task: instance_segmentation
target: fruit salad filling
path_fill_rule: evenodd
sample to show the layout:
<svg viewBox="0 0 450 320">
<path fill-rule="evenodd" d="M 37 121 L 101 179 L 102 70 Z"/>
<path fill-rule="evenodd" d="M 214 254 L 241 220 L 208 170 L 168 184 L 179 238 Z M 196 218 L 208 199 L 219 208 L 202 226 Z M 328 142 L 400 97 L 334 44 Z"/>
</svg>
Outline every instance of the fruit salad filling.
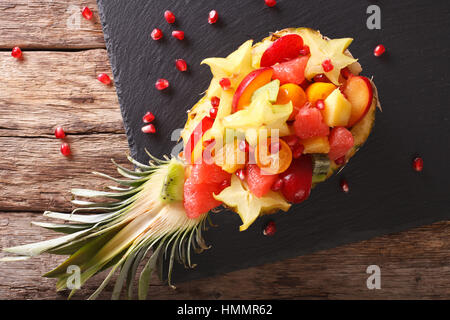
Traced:
<svg viewBox="0 0 450 320">
<path fill-rule="evenodd" d="M 368 136 L 373 122 L 376 102 L 371 81 L 360 74 L 362 68 L 346 48 L 352 43 L 352 38 L 332 39 L 325 38 L 317 31 L 305 28 L 283 30 L 255 45 L 249 40 L 226 58 L 207 58 L 201 63 L 210 66 L 213 78 L 205 95 L 190 111 L 182 136 L 185 143 L 184 160 L 189 164 L 184 185 L 184 206 L 189 217 L 196 218 L 221 205 L 232 208 L 242 219 L 241 230 L 245 230 L 261 214 L 282 210 L 287 211 L 292 203 L 299 203 L 307 199 L 313 186 L 329 177 L 335 170 L 346 163 Z"/>
</svg>

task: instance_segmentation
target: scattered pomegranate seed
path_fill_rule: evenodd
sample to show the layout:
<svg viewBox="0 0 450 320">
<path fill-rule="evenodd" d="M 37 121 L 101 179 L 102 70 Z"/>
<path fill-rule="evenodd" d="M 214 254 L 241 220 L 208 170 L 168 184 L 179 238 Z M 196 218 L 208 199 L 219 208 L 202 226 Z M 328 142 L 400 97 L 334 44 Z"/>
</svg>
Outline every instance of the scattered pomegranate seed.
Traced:
<svg viewBox="0 0 450 320">
<path fill-rule="evenodd" d="M 213 107 L 210 109 L 209 116 L 210 118 L 215 119 L 217 115 L 218 109 L 218 108 Z"/>
<path fill-rule="evenodd" d="M 166 21 L 170 24 L 173 24 L 174 23 L 176 19 L 174 14 L 171 11 L 167 10 L 166 10 L 164 14 L 164 17 Z"/>
<path fill-rule="evenodd" d="M 265 4 L 269 7 L 274 7 L 276 4 L 277 3 L 276 0 L 265 0 Z"/>
<path fill-rule="evenodd" d="M 229 78 L 222 78 L 219 83 L 223 90 L 229 90 L 231 86 L 231 82 Z"/>
<path fill-rule="evenodd" d="M 155 118 L 154 114 L 151 112 L 147 112 L 143 117 L 143 121 L 144 123 L 148 123 L 152 122 Z"/>
<path fill-rule="evenodd" d="M 380 55 L 384 54 L 386 49 L 385 49 L 384 45 L 380 44 L 381 45 L 377 45 L 374 50 L 374 55 L 377 57 L 382 56 Z"/>
<path fill-rule="evenodd" d="M 246 176 L 245 172 L 245 169 L 243 168 L 239 169 L 235 172 L 235 173 L 238 178 L 243 181 L 243 179 L 244 181 Z"/>
<path fill-rule="evenodd" d="M 413 169 L 418 172 L 421 172 L 423 169 L 423 159 L 420 157 L 416 157 L 415 159 L 414 157 L 413 164 Z"/>
<path fill-rule="evenodd" d="M 302 49 L 300 51 L 300 55 L 304 55 L 305 56 L 309 54 L 310 53 L 310 49 L 309 46 L 305 45 L 304 45 Z"/>
<path fill-rule="evenodd" d="M 316 108 L 320 110 L 324 110 L 325 107 L 324 100 L 321 99 L 317 100 L 317 101 L 315 105 Z"/>
<path fill-rule="evenodd" d="M 269 221 L 264 228 L 263 233 L 263 235 L 268 236 L 273 236 L 276 232 L 276 226 L 274 221 Z"/>
<path fill-rule="evenodd" d="M 102 73 L 97 76 L 97 79 L 104 84 L 109 85 L 111 83 L 111 79 L 110 78 L 107 74 L 103 73 Z"/>
<path fill-rule="evenodd" d="M 168 86 L 169 88 L 169 81 L 165 79 L 161 79 L 163 78 L 156 80 L 155 86 L 157 90 L 163 90 L 167 88 Z"/>
<path fill-rule="evenodd" d="M 178 70 L 183 72 L 187 70 L 187 64 L 185 60 L 183 59 L 177 59 L 175 62 L 176 67 Z"/>
<path fill-rule="evenodd" d="M 66 136 L 64 131 L 62 127 L 61 126 L 57 126 L 54 133 L 56 138 L 61 139 L 65 138 L 65 136 Z"/>
<path fill-rule="evenodd" d="M 330 59 L 327 59 L 322 62 L 322 65 L 324 72 L 328 72 L 332 71 L 334 67 Z"/>
<path fill-rule="evenodd" d="M 82 11 L 82 16 L 87 20 L 88 20 L 92 19 L 93 15 L 92 11 L 87 7 L 84 7 Z"/>
<path fill-rule="evenodd" d="M 213 10 L 209 12 L 208 21 L 209 24 L 213 24 L 217 22 L 218 18 L 218 14 L 216 10 Z"/>
<path fill-rule="evenodd" d="M 273 191 L 277 191 L 281 190 L 281 187 L 282 189 L 284 183 L 283 179 L 279 178 L 273 183 L 272 187 L 271 185 L 271 190 Z"/>
<path fill-rule="evenodd" d="M 11 56 L 18 59 L 22 57 L 22 51 L 19 47 L 15 46 L 17 47 L 13 47 L 11 52 Z"/>
<path fill-rule="evenodd" d="M 343 156 L 339 158 L 334 161 L 336 165 L 340 165 L 339 166 L 345 163 L 346 159 L 345 156 Z"/>
<path fill-rule="evenodd" d="M 157 28 L 156 28 L 151 32 L 151 36 L 153 40 L 158 40 L 162 38 L 163 36 L 163 34 L 161 30 Z"/>
<path fill-rule="evenodd" d="M 304 148 L 303 144 L 298 144 L 292 151 L 292 155 L 294 159 L 298 159 L 303 154 Z"/>
<path fill-rule="evenodd" d="M 62 154 L 67 157 L 68 156 L 72 153 L 71 152 L 69 144 L 64 142 L 64 143 L 61 144 L 60 150 L 61 154 Z"/>
<path fill-rule="evenodd" d="M 340 186 L 343 192 L 348 193 L 349 191 L 349 187 L 348 182 L 344 179 L 343 178 L 340 182 Z"/>
<path fill-rule="evenodd" d="M 141 128 L 142 132 L 145 133 L 155 133 L 156 131 L 155 126 L 153 124 L 149 124 Z"/>
<path fill-rule="evenodd" d="M 214 107 L 218 107 L 220 103 L 220 98 L 216 96 L 213 96 L 211 99 L 211 105 Z"/>
<path fill-rule="evenodd" d="M 328 78 L 327 79 L 326 75 L 322 74 L 317 74 L 319 75 L 314 76 L 313 80 L 315 81 L 313 82 L 330 82 Z"/>
<path fill-rule="evenodd" d="M 240 151 L 245 152 L 249 152 L 249 145 L 247 141 L 246 140 L 242 140 L 242 142 L 241 140 L 238 147 Z"/>
<path fill-rule="evenodd" d="M 172 36 L 175 38 L 179 40 L 183 40 L 184 38 L 184 32 L 179 30 L 174 30 L 176 31 L 172 31 Z"/>
</svg>

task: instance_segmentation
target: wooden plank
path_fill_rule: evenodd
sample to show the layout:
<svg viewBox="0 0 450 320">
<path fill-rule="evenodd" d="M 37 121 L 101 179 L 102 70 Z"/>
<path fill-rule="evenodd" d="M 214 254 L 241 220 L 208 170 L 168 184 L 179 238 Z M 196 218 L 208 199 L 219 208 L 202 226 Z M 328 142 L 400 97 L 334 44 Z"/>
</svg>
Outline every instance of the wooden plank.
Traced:
<svg viewBox="0 0 450 320">
<path fill-rule="evenodd" d="M 52 135 L 56 125 L 62 125 L 68 133 L 85 133 L 102 132 L 123 133 L 124 129 L 114 86 L 101 84 L 96 78 L 99 73 L 105 72 L 111 74 L 106 49 L 96 49 L 77 52 L 49 52 L 45 51 L 25 52 L 23 61 L 12 58 L 8 52 L 0 52 L 0 109 L 2 113 L 0 120 L 0 136 L 33 136 Z"/>
<path fill-rule="evenodd" d="M 23 49 L 39 49 L 43 48 L 64 49 L 103 48 L 105 47 L 103 35 L 97 10 L 97 5 L 95 0 L 87 0 L 82 2 L 74 0 L 16 0 L 14 1 L 4 1 L 0 2 L 0 42 L 0 49 L 10 49 L 15 46 L 19 46 Z M 94 13 L 93 18 L 89 21 L 83 18 L 81 14 L 81 10 L 84 6 L 88 6 Z"/>
<path fill-rule="evenodd" d="M 295 298 L 314 299 L 446 299 L 450 298 L 450 222 L 442 222 L 393 235 L 385 236 L 305 256 L 238 271 L 210 278 L 177 284 L 177 290 L 173 290 L 161 283 L 157 279 L 153 279 L 150 294 L 150 299 L 291 299 Z M 39 276 L 54 267 L 61 261 L 62 257 L 46 255 L 25 261 L 0 264 L 0 299 L 64 299 L 68 292 L 56 293 L 54 289 L 55 280 L 42 278 Z M 45 221 L 46 219 L 33 213 L 21 212 L 0 213 L 0 248 L 52 238 L 56 233 L 29 226 L 30 221 Z M 381 267 L 381 290 L 368 290 L 366 286 L 367 277 L 366 268 L 373 263 Z M 75 299 L 86 299 L 100 283 L 105 274 L 101 274 L 92 279 L 76 294 Z M 113 282 L 106 289 L 100 298 L 108 299 L 112 293 Z"/>
</svg>

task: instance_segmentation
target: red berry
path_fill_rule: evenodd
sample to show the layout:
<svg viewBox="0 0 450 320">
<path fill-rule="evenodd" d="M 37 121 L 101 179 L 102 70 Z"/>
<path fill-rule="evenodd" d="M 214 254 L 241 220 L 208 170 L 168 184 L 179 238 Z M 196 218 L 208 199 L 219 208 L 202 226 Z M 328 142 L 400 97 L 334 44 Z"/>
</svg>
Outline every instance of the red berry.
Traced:
<svg viewBox="0 0 450 320">
<path fill-rule="evenodd" d="M 269 7 L 274 7 L 276 4 L 276 0 L 265 0 L 265 4 Z"/>
<path fill-rule="evenodd" d="M 328 78 L 327 79 L 326 75 L 322 74 L 317 74 L 319 75 L 314 76 L 313 80 L 315 81 L 313 82 L 330 82 Z"/>
<path fill-rule="evenodd" d="M 235 173 L 238 178 L 243 181 L 243 179 L 244 181 L 246 176 L 245 172 L 245 169 L 243 168 L 239 169 L 235 172 Z"/>
<path fill-rule="evenodd" d="M 422 171 L 423 169 L 423 159 L 420 157 L 416 157 L 415 159 L 414 157 L 413 164 L 413 169 L 418 172 Z"/>
<path fill-rule="evenodd" d="M 303 144 L 298 144 L 292 151 L 292 157 L 295 159 L 297 159 L 303 154 L 304 148 Z"/>
<path fill-rule="evenodd" d="M 65 155 L 63 156 L 68 156 L 72 153 L 71 152 L 69 144 L 64 142 L 64 143 L 61 144 L 60 150 L 61 154 Z"/>
<path fill-rule="evenodd" d="M 240 151 L 245 152 L 249 152 L 249 145 L 247 141 L 246 140 L 242 140 L 242 142 L 241 140 L 238 147 Z"/>
<path fill-rule="evenodd" d="M 340 165 L 344 164 L 346 160 L 345 156 L 343 156 L 339 158 L 335 160 L 334 159 L 335 164 L 340 166 Z"/>
<path fill-rule="evenodd" d="M 82 11 L 82 15 L 86 20 L 90 20 L 93 16 L 93 14 L 91 10 L 87 7 L 84 7 Z"/>
<path fill-rule="evenodd" d="M 109 85 L 111 83 L 111 79 L 110 78 L 107 74 L 103 73 L 102 73 L 97 76 L 97 79 L 104 84 Z"/>
<path fill-rule="evenodd" d="M 211 105 L 214 107 L 218 107 L 220 103 L 220 98 L 216 96 L 213 96 L 211 99 Z"/>
<path fill-rule="evenodd" d="M 210 118 L 215 119 L 217 115 L 218 109 L 218 108 L 213 107 L 210 109 L 209 116 Z"/>
<path fill-rule="evenodd" d="M 168 80 L 164 79 L 161 78 L 156 81 L 155 86 L 157 90 L 163 90 L 167 88 L 168 86 L 169 88 L 169 84 Z"/>
<path fill-rule="evenodd" d="M 154 125 L 153 124 L 149 124 L 141 128 L 142 132 L 145 133 L 155 133 L 156 130 Z"/>
<path fill-rule="evenodd" d="M 344 179 L 343 178 L 340 182 L 340 186 L 343 192 L 348 193 L 349 191 L 349 187 L 348 182 Z"/>
<path fill-rule="evenodd" d="M 218 14 L 216 10 L 213 10 L 209 12 L 208 21 L 209 24 L 213 24 L 217 22 L 218 18 Z"/>
<path fill-rule="evenodd" d="M 263 233 L 263 235 L 268 236 L 273 236 L 276 232 L 276 226 L 274 221 L 269 221 L 264 228 Z"/>
<path fill-rule="evenodd" d="M 327 59 L 322 62 L 322 65 L 324 72 L 328 72 L 332 71 L 334 67 L 330 59 Z"/>
<path fill-rule="evenodd" d="M 173 24 L 175 21 L 175 15 L 171 12 L 172 11 L 166 10 L 164 14 L 164 17 L 169 24 Z"/>
<path fill-rule="evenodd" d="M 309 55 L 310 51 L 310 50 L 309 46 L 305 45 L 304 45 L 302 49 L 300 51 L 300 55 Z"/>
<path fill-rule="evenodd" d="M 277 191 L 281 190 L 282 187 L 284 182 L 283 183 L 283 179 L 279 178 L 274 182 L 274 183 L 271 188 L 272 191 Z"/>
<path fill-rule="evenodd" d="M 179 30 L 174 30 L 176 31 L 172 31 L 172 36 L 175 38 L 179 40 L 183 40 L 184 38 L 184 32 Z"/>
<path fill-rule="evenodd" d="M 324 101 L 321 99 L 320 99 L 316 101 L 315 107 L 320 110 L 324 110 L 325 106 Z"/>
<path fill-rule="evenodd" d="M 231 83 L 230 79 L 228 78 L 222 78 L 219 83 L 223 90 L 227 90 L 230 89 Z"/>
<path fill-rule="evenodd" d="M 61 139 L 65 138 L 65 133 L 62 127 L 61 126 L 57 126 L 54 133 L 56 138 Z"/>
<path fill-rule="evenodd" d="M 374 55 L 377 57 L 382 56 L 380 55 L 384 54 L 385 50 L 386 50 L 384 46 L 385 45 L 379 44 L 381 45 L 376 46 L 374 50 Z"/>
<path fill-rule="evenodd" d="M 185 60 L 183 59 L 178 59 L 175 61 L 176 67 L 178 70 L 183 72 L 187 70 L 187 64 Z"/>
<path fill-rule="evenodd" d="M 155 118 L 154 114 L 151 112 L 147 112 L 143 117 L 143 121 L 144 123 L 148 123 L 152 122 Z"/>
<path fill-rule="evenodd" d="M 22 51 L 19 47 L 15 46 L 17 47 L 13 47 L 11 52 L 11 56 L 18 59 L 22 57 Z"/>
<path fill-rule="evenodd" d="M 151 36 L 153 40 L 158 40 L 162 38 L 163 36 L 163 34 L 161 30 L 157 28 L 156 28 L 151 32 Z"/>
</svg>

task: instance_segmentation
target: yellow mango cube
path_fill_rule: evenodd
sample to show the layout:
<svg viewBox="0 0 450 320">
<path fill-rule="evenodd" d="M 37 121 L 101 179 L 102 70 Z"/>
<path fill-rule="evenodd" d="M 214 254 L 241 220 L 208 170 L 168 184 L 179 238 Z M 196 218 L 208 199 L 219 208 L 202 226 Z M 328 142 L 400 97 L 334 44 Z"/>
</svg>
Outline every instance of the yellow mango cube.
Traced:
<svg viewBox="0 0 450 320">
<path fill-rule="evenodd" d="M 339 89 L 335 89 L 324 101 L 325 107 L 322 111 L 322 115 L 326 124 L 331 127 L 340 126 L 346 126 L 348 123 L 351 115 L 352 107 L 351 103 L 346 99 Z"/>
<path fill-rule="evenodd" d="M 327 153 L 330 151 L 330 147 L 328 139 L 328 137 L 315 137 L 307 139 L 301 140 L 301 144 L 305 147 L 303 153 L 310 153 L 308 154 L 315 153 Z"/>
</svg>

